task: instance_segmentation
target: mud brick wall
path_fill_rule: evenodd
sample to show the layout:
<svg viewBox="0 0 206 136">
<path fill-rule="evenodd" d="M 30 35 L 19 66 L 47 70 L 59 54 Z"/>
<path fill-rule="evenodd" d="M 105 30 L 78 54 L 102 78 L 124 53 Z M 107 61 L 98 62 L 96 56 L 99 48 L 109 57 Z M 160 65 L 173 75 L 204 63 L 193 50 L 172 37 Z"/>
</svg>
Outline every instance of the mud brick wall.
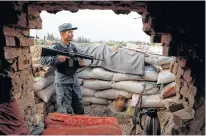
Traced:
<svg viewBox="0 0 206 136">
<path fill-rule="evenodd" d="M 168 103 L 168 116 L 164 125 L 162 132 L 162 134 L 204 134 L 205 119 L 204 100 L 205 93 L 204 78 L 205 73 L 204 52 L 204 39 L 202 36 L 204 35 L 204 31 L 202 31 L 200 26 L 204 26 L 204 20 L 199 24 L 194 22 L 189 19 L 189 15 L 195 14 L 194 12 L 186 9 L 182 12 L 181 8 L 185 3 L 179 3 L 179 5 L 176 5 L 175 12 L 178 13 L 174 15 L 170 9 L 174 3 L 167 3 L 169 4 L 157 2 L 158 3 L 151 2 L 147 2 L 147 8 L 144 9 L 142 13 L 143 31 L 151 36 L 151 42 L 163 43 L 163 55 L 176 56 L 176 60 L 172 63 L 170 67 L 170 71 L 176 75 L 176 89 L 177 95 L 175 100 Z M 190 9 L 195 7 L 192 3 L 188 3 L 186 8 Z M 156 10 L 155 7 L 158 7 L 162 10 Z M 202 6 L 198 3 L 199 8 Z M 199 9 L 198 13 L 201 13 Z"/>
<path fill-rule="evenodd" d="M 83 1 L 73 2 L 69 1 L 65 2 L 58 2 L 44 1 L 40 2 L 7 2 L 1 3 L 0 14 L 1 18 L 5 18 L 0 23 L 0 32 L 1 44 L 0 48 L 2 65 L 4 65 L 4 59 L 11 64 L 9 74 L 12 79 L 13 88 L 12 92 L 19 102 L 26 121 L 30 124 L 34 123 L 36 115 L 34 117 L 35 112 L 34 99 L 32 99 L 34 96 L 32 89 L 31 58 L 29 49 L 34 43 L 33 39 L 29 37 L 29 29 L 41 29 L 41 24 L 40 11 L 45 10 L 51 13 L 56 13 L 62 10 L 69 10 L 72 12 L 76 12 L 80 9 L 111 9 L 117 14 L 121 13 L 126 14 L 130 13 L 130 11 L 135 11 L 142 15 L 143 31 L 151 37 L 151 42 L 163 43 L 163 55 L 176 56 L 178 57 L 170 67 L 170 71 L 176 75 L 176 82 L 177 100 L 168 104 L 168 116 L 161 134 L 204 134 L 204 124 L 205 120 L 204 103 L 205 98 L 204 97 L 204 73 L 205 69 L 204 65 L 204 32 L 205 20 L 198 21 L 191 18 L 197 15 L 204 16 L 204 3 L 195 3 L 190 2 L 186 5 L 182 2 L 175 3 L 161 2 L 135 2 L 131 1 L 127 2 L 114 2 L 110 1 L 102 2 Z M 5 11 L 3 7 L 7 7 Z"/>
<path fill-rule="evenodd" d="M 1 48 L 2 54 L 4 54 L 4 57 L 1 57 L 1 62 L 6 62 L 10 63 L 10 68 L 6 70 L 11 78 L 12 82 L 12 88 L 11 92 L 16 99 L 20 106 L 23 115 L 25 120 L 29 125 L 36 124 L 37 117 L 35 116 L 36 110 L 34 99 L 33 85 L 32 62 L 32 57 L 30 53 L 30 46 L 34 46 L 34 40 L 29 34 L 30 29 L 41 28 L 41 20 L 39 11 L 38 11 L 33 8 L 24 6 L 20 4 L 17 4 L 6 2 L 2 4 L 5 6 L 11 6 L 13 7 L 8 7 L 9 9 L 8 15 L 12 13 L 11 19 L 12 17 L 15 20 L 9 20 L 5 23 L 1 23 L 0 25 L 2 29 L 1 34 L 2 39 L 1 40 L 2 43 Z"/>
</svg>

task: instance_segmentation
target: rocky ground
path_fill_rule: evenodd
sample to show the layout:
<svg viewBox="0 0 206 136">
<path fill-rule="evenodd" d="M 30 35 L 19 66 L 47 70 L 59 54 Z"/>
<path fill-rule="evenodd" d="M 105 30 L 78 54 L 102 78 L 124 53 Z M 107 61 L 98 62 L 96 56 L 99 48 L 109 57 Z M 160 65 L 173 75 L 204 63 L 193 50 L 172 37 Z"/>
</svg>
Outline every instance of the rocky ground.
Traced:
<svg viewBox="0 0 206 136">
<path fill-rule="evenodd" d="M 110 117 L 114 117 L 117 118 L 118 121 L 120 125 L 122 130 L 122 134 L 125 135 L 129 135 L 130 133 L 130 131 L 132 127 L 132 117 L 128 116 L 129 115 L 115 113 L 111 111 L 108 107 L 109 106 L 103 105 L 96 105 L 92 104 L 94 105 L 85 106 L 85 114 L 92 116 Z M 158 111 L 158 115 L 160 120 L 161 127 L 162 126 L 165 120 L 165 118 L 166 112 L 161 111 L 159 113 Z M 143 133 L 139 126 L 137 124 L 137 128 L 136 132 L 139 134 L 143 134 Z"/>
</svg>

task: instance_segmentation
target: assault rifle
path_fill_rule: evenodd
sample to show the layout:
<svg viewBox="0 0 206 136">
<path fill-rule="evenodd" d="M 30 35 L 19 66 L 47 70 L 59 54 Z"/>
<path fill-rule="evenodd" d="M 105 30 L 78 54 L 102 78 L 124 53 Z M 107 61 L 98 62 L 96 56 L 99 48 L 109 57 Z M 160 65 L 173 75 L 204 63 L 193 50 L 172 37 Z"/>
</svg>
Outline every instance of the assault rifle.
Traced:
<svg viewBox="0 0 206 136">
<path fill-rule="evenodd" d="M 61 51 L 54 49 L 44 48 L 43 46 L 41 54 L 42 57 L 47 56 L 55 56 L 59 55 L 66 56 L 70 58 L 75 58 L 88 59 L 94 61 L 92 60 L 97 60 L 104 61 L 104 60 L 96 58 L 95 56 L 92 56 L 79 53 L 71 52 L 67 52 Z"/>
</svg>

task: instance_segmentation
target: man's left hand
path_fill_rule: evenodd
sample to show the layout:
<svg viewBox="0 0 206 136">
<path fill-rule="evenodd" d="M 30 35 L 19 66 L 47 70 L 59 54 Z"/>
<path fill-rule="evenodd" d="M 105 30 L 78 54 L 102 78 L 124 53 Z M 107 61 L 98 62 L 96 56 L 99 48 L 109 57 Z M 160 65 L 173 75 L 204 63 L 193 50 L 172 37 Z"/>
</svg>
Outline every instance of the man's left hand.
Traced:
<svg viewBox="0 0 206 136">
<path fill-rule="evenodd" d="M 80 66 L 84 66 L 84 61 L 83 60 L 79 60 L 79 64 Z"/>
</svg>

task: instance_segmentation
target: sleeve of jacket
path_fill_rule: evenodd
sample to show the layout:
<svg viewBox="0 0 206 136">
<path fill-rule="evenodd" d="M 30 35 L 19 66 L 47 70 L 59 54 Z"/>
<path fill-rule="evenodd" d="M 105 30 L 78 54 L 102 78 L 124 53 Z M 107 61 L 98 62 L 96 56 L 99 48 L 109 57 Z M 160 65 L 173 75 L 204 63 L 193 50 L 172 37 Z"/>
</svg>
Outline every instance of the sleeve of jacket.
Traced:
<svg viewBox="0 0 206 136">
<path fill-rule="evenodd" d="M 60 63 L 58 60 L 57 56 L 53 57 L 55 56 L 47 56 L 45 57 L 41 57 L 40 60 L 41 65 L 45 65 L 53 67 L 55 67 L 56 64 Z M 55 49 L 56 49 L 56 45 L 55 44 L 51 46 L 48 48 Z"/>
<path fill-rule="evenodd" d="M 79 51 L 78 51 L 76 46 L 73 44 L 72 43 L 72 48 L 75 53 L 79 53 Z M 79 59 L 77 59 L 78 63 L 77 61 L 77 68 L 82 68 L 84 66 L 80 66 L 79 63 Z"/>
</svg>

